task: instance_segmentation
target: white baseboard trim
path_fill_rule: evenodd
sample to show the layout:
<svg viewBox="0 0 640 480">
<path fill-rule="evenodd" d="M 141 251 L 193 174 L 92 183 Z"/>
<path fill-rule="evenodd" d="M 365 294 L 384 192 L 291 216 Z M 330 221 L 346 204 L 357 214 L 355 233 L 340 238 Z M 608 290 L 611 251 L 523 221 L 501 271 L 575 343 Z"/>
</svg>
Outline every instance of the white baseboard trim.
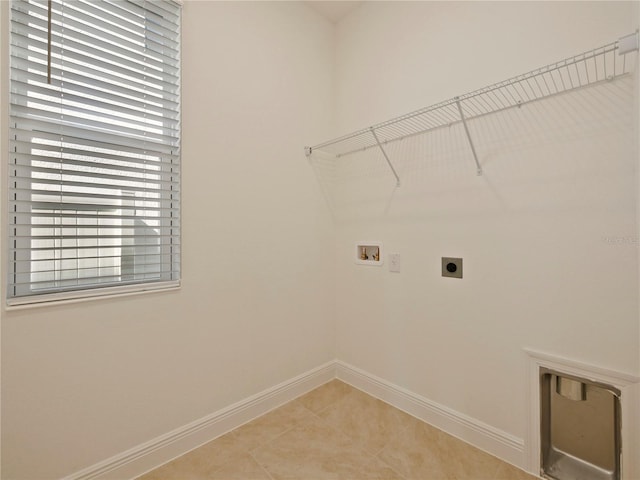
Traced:
<svg viewBox="0 0 640 480">
<path fill-rule="evenodd" d="M 112 480 L 133 479 L 198 447 L 268 412 L 333 379 L 337 378 L 466 442 L 520 468 L 525 468 L 523 440 L 445 406 L 439 404 L 341 361 L 331 361 L 305 373 L 172 431 L 68 476 L 62 480 Z"/>
<path fill-rule="evenodd" d="M 250 397 L 135 447 L 66 477 L 62 480 L 118 480 L 135 478 L 246 423 L 251 420 L 260 416 L 335 378 L 335 362 L 332 361 Z"/>
<path fill-rule="evenodd" d="M 470 444 L 520 468 L 524 468 L 524 440 L 447 407 L 439 404 L 341 361 L 336 361 L 336 372 L 337 378 L 385 402 Z"/>
</svg>

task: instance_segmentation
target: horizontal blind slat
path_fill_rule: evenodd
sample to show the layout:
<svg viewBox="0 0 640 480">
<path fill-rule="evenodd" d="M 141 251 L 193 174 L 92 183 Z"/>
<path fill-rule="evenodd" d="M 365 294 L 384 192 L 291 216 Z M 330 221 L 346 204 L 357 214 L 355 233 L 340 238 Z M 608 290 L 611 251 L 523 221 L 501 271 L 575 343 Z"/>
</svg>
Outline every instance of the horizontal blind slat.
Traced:
<svg viewBox="0 0 640 480">
<path fill-rule="evenodd" d="M 11 104 L 11 119 L 30 118 L 34 117 L 41 121 L 64 127 L 77 128 L 84 130 L 91 130 L 97 133 L 102 134 L 112 135 L 126 139 L 135 140 L 138 145 L 142 142 L 147 142 L 151 144 L 167 144 L 176 139 L 176 137 L 169 135 L 170 131 L 163 130 L 162 134 L 129 127 L 122 125 L 109 124 L 98 121 L 88 119 L 81 116 L 68 114 L 62 115 L 58 113 L 46 110 L 29 108 L 18 104 Z"/>
<path fill-rule="evenodd" d="M 139 25 L 140 19 L 144 18 L 146 30 L 171 32 L 177 30 L 179 23 L 177 17 L 170 18 L 172 15 L 171 11 L 167 10 L 160 14 L 157 14 L 161 11 L 156 8 L 157 3 L 152 1 L 144 2 L 144 5 L 136 5 L 130 1 L 125 2 L 113 1 L 98 2 L 92 1 L 79 1 L 81 2 L 65 3 L 75 10 L 81 10 L 87 13 L 91 16 L 96 16 L 105 19 L 111 25 L 123 24 L 130 28 L 133 25 Z"/>
<path fill-rule="evenodd" d="M 129 68 L 111 63 L 102 64 L 95 58 L 89 55 L 66 49 L 54 43 L 51 47 L 51 59 L 52 77 L 55 71 L 57 80 L 63 79 L 65 73 L 71 72 L 84 77 L 89 80 L 96 78 L 102 81 L 109 82 L 139 91 L 148 91 L 161 97 L 164 92 L 174 93 L 177 89 L 177 77 L 166 72 L 146 72 L 142 69 Z M 16 47 L 11 56 L 29 60 L 33 62 L 39 59 L 45 58 L 47 44 L 44 37 L 39 41 L 35 39 L 28 39 L 30 44 L 39 48 L 35 50 L 30 50 L 21 45 L 19 35 L 13 34 L 12 45 Z M 46 67 L 46 62 L 40 62 L 40 67 Z"/>
<path fill-rule="evenodd" d="M 170 219 L 175 221 L 173 226 L 178 226 L 180 223 L 179 219 L 173 219 L 172 217 L 160 216 L 126 215 L 108 215 L 92 216 L 86 215 L 82 216 L 72 215 L 66 215 L 42 213 L 35 213 L 31 215 L 31 222 L 27 222 L 26 220 L 18 219 L 13 224 L 17 226 L 34 226 L 34 228 L 41 226 L 52 226 L 52 223 L 39 223 L 45 221 L 52 222 L 57 221 L 56 226 L 77 225 L 85 226 L 88 228 L 96 228 L 109 227 L 110 225 L 99 223 L 85 223 L 89 220 L 105 222 L 103 221 L 117 220 L 123 222 L 135 221 L 148 222 L 164 222 Z M 66 222 L 71 220 L 75 221 L 75 224 Z M 130 223 L 124 223 L 126 226 Z"/>
<path fill-rule="evenodd" d="M 131 244 L 113 244 L 115 245 L 83 246 L 78 246 L 77 248 L 60 246 L 54 249 L 48 247 L 44 248 L 33 248 L 28 250 L 24 249 L 9 249 L 10 253 L 14 253 L 22 258 L 22 262 L 31 263 L 33 253 L 38 255 L 43 254 L 51 254 L 65 257 L 53 257 L 56 258 L 84 258 L 91 255 L 93 251 L 98 250 L 106 252 L 129 248 Z M 147 251 L 144 249 L 157 249 L 158 244 L 150 243 L 141 243 L 136 243 L 136 248 L 140 247 L 141 251 Z M 179 252 L 180 244 L 173 244 L 175 253 L 173 253 L 174 261 L 178 259 L 180 254 Z"/>
<path fill-rule="evenodd" d="M 89 181 L 100 176 L 86 177 L 82 179 L 71 180 L 79 177 L 70 175 L 63 175 L 69 178 L 46 178 L 34 176 L 29 185 L 25 183 L 25 187 L 35 194 L 40 193 L 51 197 L 82 196 L 85 192 L 89 193 L 94 191 L 113 192 L 113 197 L 122 201 L 139 202 L 145 201 L 152 202 L 158 202 L 161 195 L 171 191 L 171 184 L 167 182 L 154 182 L 154 186 L 142 186 L 133 184 L 149 184 L 149 182 L 122 182 L 117 183 L 97 182 Z M 31 178 L 22 174 L 19 170 L 15 176 L 20 184 L 22 180 Z M 123 192 L 128 193 L 130 197 L 125 196 Z M 40 174 L 40 169 L 35 171 Z M 46 188 L 47 184 L 51 188 Z"/>
<path fill-rule="evenodd" d="M 48 280 L 30 281 L 30 277 L 28 277 L 24 274 L 18 274 L 15 284 L 17 286 L 32 286 L 34 291 L 30 294 L 36 294 L 38 289 L 46 289 L 50 292 L 57 291 L 65 291 L 65 286 L 76 289 L 87 289 L 102 284 L 108 284 L 117 283 L 115 284 L 140 283 L 140 279 L 145 281 L 154 280 L 159 281 L 173 279 L 171 274 L 180 273 L 176 270 L 164 269 L 153 277 L 148 276 L 156 272 L 145 272 L 128 274 L 133 278 L 139 278 L 139 281 L 120 281 L 121 277 L 128 275 L 126 274 L 93 276 L 85 279 L 81 278 L 65 278 L 53 280 Z"/>
<path fill-rule="evenodd" d="M 111 3 L 121 6 L 121 8 L 135 6 L 138 13 L 148 10 L 152 12 L 156 15 L 172 23 L 169 24 L 173 25 L 177 23 L 179 18 L 180 5 L 173 1 L 158 3 L 160 2 L 150 2 L 147 0 L 134 0 L 130 1 L 125 4 L 117 1 L 110 0 Z"/>
<path fill-rule="evenodd" d="M 52 16 L 60 25 L 60 18 L 64 15 L 66 21 L 72 22 L 71 16 L 85 20 L 85 25 L 90 26 L 94 29 L 102 27 L 100 31 L 118 38 L 124 45 L 144 38 L 145 44 L 157 45 L 164 50 L 179 50 L 179 29 L 178 25 L 165 24 L 165 26 L 155 25 L 153 31 L 146 29 L 142 32 L 136 32 L 136 25 L 140 26 L 141 17 L 128 16 L 128 19 L 115 13 L 124 11 L 118 8 L 106 9 L 95 8 L 101 4 L 107 6 L 106 2 L 64 2 L 63 7 L 57 1 L 52 3 Z M 13 8 L 14 13 L 19 12 L 29 17 L 42 20 L 48 18 L 48 7 L 46 1 L 38 4 L 31 2 L 22 2 Z M 22 17 L 16 16 L 15 28 L 24 30 L 31 26 L 31 30 L 37 30 L 39 24 L 35 22 L 31 24 L 27 22 L 21 22 Z M 96 24 L 96 19 L 100 19 L 101 25 Z M 60 30 L 56 29 L 52 34 L 58 34 Z"/>
<path fill-rule="evenodd" d="M 85 87 L 76 87 L 69 89 L 67 85 L 64 90 L 64 98 L 65 102 L 83 103 L 87 106 L 91 106 L 93 111 L 107 110 L 120 115 L 114 118 L 138 117 L 143 119 L 147 122 L 161 123 L 176 130 L 179 121 L 175 112 L 167 116 L 168 110 L 155 107 L 153 105 L 140 102 L 131 102 L 127 104 L 104 92 L 97 92 Z M 60 92 L 44 85 L 34 85 L 14 79 L 15 92 L 11 92 L 15 99 L 20 99 L 24 102 L 28 102 L 31 94 L 36 94 L 43 98 L 60 99 Z"/>
<path fill-rule="evenodd" d="M 177 67 L 173 64 L 175 60 L 170 48 L 165 48 L 161 51 L 151 48 L 147 39 L 141 38 L 139 43 L 125 45 L 120 37 L 113 36 L 111 32 L 92 29 L 90 33 L 82 30 L 92 26 L 88 23 L 74 20 L 65 15 L 64 26 L 59 12 L 54 12 L 52 19 L 52 41 L 56 45 L 68 48 L 84 45 L 91 49 L 92 53 L 99 51 L 101 55 L 114 60 L 120 61 L 127 65 L 136 65 L 143 64 L 151 68 L 155 71 L 166 72 L 172 75 L 177 75 Z M 15 21 L 28 27 L 31 38 L 35 37 L 32 30 L 39 31 L 41 37 L 46 43 L 48 35 L 48 20 L 45 11 L 41 19 L 32 14 L 21 13 L 15 14 Z M 19 33 L 27 29 L 17 26 L 15 31 Z M 58 30 L 64 28 L 64 34 Z"/>
<path fill-rule="evenodd" d="M 48 199 L 46 203 L 53 204 L 75 205 L 89 203 L 102 207 L 104 209 L 112 209 L 116 207 L 120 207 L 124 208 L 133 206 L 124 205 L 116 202 L 133 201 L 133 198 L 129 199 L 122 195 L 101 193 L 69 191 L 61 193 L 35 188 L 14 188 L 11 191 L 17 199 L 13 201 L 30 202 L 45 204 L 44 198 Z M 146 201 L 158 203 L 158 199 L 151 199 L 139 198 L 140 202 Z M 101 200 L 105 203 L 97 203 L 97 200 Z M 40 198 L 32 199 L 34 196 Z M 109 200 L 113 200 L 113 202 L 106 202 Z M 168 201 L 165 198 L 161 201 Z M 178 202 L 178 200 L 173 201 Z"/>
<path fill-rule="evenodd" d="M 31 95 L 32 92 L 40 92 L 40 89 L 32 89 L 27 93 L 23 94 L 17 93 L 12 94 L 12 101 L 14 106 L 26 107 L 34 114 L 39 110 L 49 118 L 53 113 L 65 118 L 73 118 L 92 119 L 92 125 L 96 125 L 96 128 L 122 127 L 126 125 L 128 130 L 147 132 L 151 130 L 155 133 L 163 132 L 166 137 L 175 138 L 172 134 L 178 130 L 178 121 L 171 119 L 167 119 L 160 125 L 161 117 L 146 116 L 144 112 L 135 111 L 130 109 L 112 108 L 108 111 L 101 111 L 100 104 L 91 99 L 85 99 L 71 95 L 64 95 L 64 101 L 54 97 L 44 98 L 40 97 L 35 101 Z M 60 109 L 59 113 L 54 110 Z"/>
<path fill-rule="evenodd" d="M 77 127 L 71 128 L 66 126 L 63 135 L 59 125 L 49 122 L 43 122 L 30 118 L 20 118 L 14 117 L 10 119 L 12 123 L 10 130 L 11 141 L 21 145 L 30 145 L 30 141 L 34 139 L 51 141 L 56 140 L 60 142 L 62 147 L 79 148 L 85 145 L 91 153 L 102 152 L 111 155 L 114 162 L 120 157 L 127 157 L 129 162 L 133 162 L 141 156 L 160 158 L 162 164 L 173 165 L 178 165 L 180 162 L 178 145 L 166 145 L 148 142 L 142 145 L 138 142 L 130 141 L 120 136 L 105 134 L 100 135 L 92 131 Z M 17 145 L 11 145 L 13 149 Z M 26 152 L 31 148 L 27 147 Z"/>
<path fill-rule="evenodd" d="M 145 103 L 156 108 L 166 109 L 168 114 L 174 115 L 178 108 L 178 98 L 176 85 L 170 86 L 162 84 L 162 89 L 158 91 L 146 88 L 144 102 L 135 93 L 130 87 L 115 84 L 113 79 L 102 80 L 93 75 L 82 75 L 66 70 L 64 74 L 64 87 L 72 92 L 79 91 L 97 92 L 117 101 L 132 101 L 136 104 Z M 49 88 L 62 88 L 61 71 L 54 63 L 51 70 L 52 76 L 50 84 L 47 78 L 47 53 L 42 53 L 22 51 L 22 47 L 15 47 L 11 59 L 12 67 L 11 78 L 27 84 L 47 86 Z"/>
<path fill-rule="evenodd" d="M 13 151 L 10 155 L 11 165 L 20 166 L 28 166 L 38 161 L 41 166 L 46 165 L 50 168 L 64 169 L 71 171 L 79 171 L 79 167 L 96 168 L 109 172 L 120 172 L 123 177 L 128 171 L 129 176 L 157 175 L 166 178 L 173 177 L 177 179 L 180 175 L 179 171 L 171 169 L 173 165 L 165 158 L 159 158 L 153 155 L 146 155 L 146 158 L 138 157 L 129 157 L 118 155 L 111 156 L 107 153 L 98 152 L 94 150 L 83 151 L 77 148 L 71 148 L 66 146 L 44 143 L 42 137 L 37 137 L 38 142 L 37 146 L 23 142 L 12 140 L 9 143 Z M 22 151 L 30 151 L 34 153 L 22 153 Z M 64 159 L 61 157 L 64 152 Z"/>
<path fill-rule="evenodd" d="M 33 210 L 49 210 L 54 209 L 57 211 L 71 211 L 75 210 L 87 212 L 93 211 L 108 214 L 114 210 L 113 206 L 106 205 L 102 203 L 92 203 L 86 200 L 82 203 L 73 203 L 68 201 L 48 202 L 44 202 L 28 200 L 24 201 L 16 200 L 12 200 L 8 202 L 10 207 L 10 214 L 24 215 L 29 213 Z M 159 210 L 155 207 L 139 206 L 132 207 L 119 205 L 119 210 L 124 211 L 134 210 L 137 212 L 156 212 Z M 170 207 L 165 206 L 162 210 L 166 214 L 172 214 L 179 217 L 179 207 L 180 203 L 179 199 L 173 199 Z M 14 213 L 13 208 L 16 209 Z"/>
</svg>

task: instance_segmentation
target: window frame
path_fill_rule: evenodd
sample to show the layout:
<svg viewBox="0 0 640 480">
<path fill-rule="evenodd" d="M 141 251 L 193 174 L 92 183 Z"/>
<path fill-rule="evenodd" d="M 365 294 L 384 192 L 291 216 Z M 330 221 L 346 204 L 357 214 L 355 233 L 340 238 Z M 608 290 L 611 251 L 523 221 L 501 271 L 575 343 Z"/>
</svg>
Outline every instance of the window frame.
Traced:
<svg viewBox="0 0 640 480">
<path fill-rule="evenodd" d="M 16 221 L 9 217 L 16 216 L 10 211 L 11 199 L 8 199 L 6 211 L 3 207 L 3 215 L 7 223 L 3 225 L 2 239 L 8 241 L 4 251 L 10 254 L 3 261 L 5 268 L 5 282 L 6 308 L 45 305 L 58 302 L 81 301 L 109 296 L 129 295 L 179 289 L 181 285 L 181 187 L 181 38 L 182 2 L 173 0 L 164 1 L 177 6 L 177 19 L 175 27 L 177 32 L 177 50 L 175 64 L 177 71 L 176 89 L 178 101 L 177 112 L 177 164 L 173 165 L 170 175 L 173 181 L 173 167 L 177 178 L 177 192 L 171 192 L 171 198 L 158 197 L 158 204 L 175 201 L 177 208 L 170 206 L 169 211 L 178 211 L 175 226 L 172 218 L 167 226 L 163 217 L 159 217 L 158 235 L 162 236 L 165 232 L 169 232 L 170 242 L 177 238 L 176 253 L 169 249 L 168 258 L 170 279 L 149 279 L 129 281 L 122 278 L 126 273 L 119 273 L 120 279 L 101 285 L 95 283 L 69 287 L 57 286 L 34 293 L 32 289 L 28 294 L 12 295 L 10 290 L 15 287 L 10 278 L 17 273 L 25 273 L 33 276 L 33 270 L 25 268 L 30 264 L 23 260 L 21 264 L 9 256 L 16 251 L 15 238 Z M 11 185 L 15 178 L 10 172 L 12 167 L 10 150 L 11 134 L 7 136 L 12 127 L 11 95 L 12 71 L 11 52 L 13 4 L 17 0 L 13 0 L 2 7 L 4 20 L 3 25 L 7 48 L 3 53 L 3 68 L 6 68 L 7 90 L 3 89 L 4 97 L 7 107 L 3 116 L 3 138 L 8 140 L 2 155 L 7 157 L 3 165 L 9 195 L 12 191 Z M 165 256 L 163 244 L 158 243 L 160 253 L 152 255 Z M 158 207 L 158 212 L 165 212 L 164 207 Z M 120 253 L 120 262 L 126 254 Z M 22 269 L 15 270 L 17 265 L 22 265 Z M 122 198 L 125 198 L 125 191 L 121 190 Z M 91 278 L 100 279 L 100 274 Z M 143 229 L 150 230 L 145 223 Z M 25 215 L 33 216 L 33 211 Z M 81 257 L 75 255 L 76 262 Z M 128 228 L 137 229 L 130 224 Z M 29 261 L 33 264 L 33 255 Z"/>
</svg>

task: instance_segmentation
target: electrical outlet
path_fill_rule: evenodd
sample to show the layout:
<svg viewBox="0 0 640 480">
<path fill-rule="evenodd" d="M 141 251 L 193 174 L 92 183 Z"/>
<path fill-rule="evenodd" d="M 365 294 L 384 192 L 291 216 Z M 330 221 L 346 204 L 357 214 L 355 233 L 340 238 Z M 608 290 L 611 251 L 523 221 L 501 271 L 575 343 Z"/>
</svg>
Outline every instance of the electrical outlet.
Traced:
<svg viewBox="0 0 640 480">
<path fill-rule="evenodd" d="M 398 253 L 393 253 L 388 255 L 389 263 L 389 271 L 399 273 L 401 269 L 401 263 L 400 254 Z"/>
<path fill-rule="evenodd" d="M 463 278 L 463 258 L 442 257 L 442 277 Z"/>
</svg>

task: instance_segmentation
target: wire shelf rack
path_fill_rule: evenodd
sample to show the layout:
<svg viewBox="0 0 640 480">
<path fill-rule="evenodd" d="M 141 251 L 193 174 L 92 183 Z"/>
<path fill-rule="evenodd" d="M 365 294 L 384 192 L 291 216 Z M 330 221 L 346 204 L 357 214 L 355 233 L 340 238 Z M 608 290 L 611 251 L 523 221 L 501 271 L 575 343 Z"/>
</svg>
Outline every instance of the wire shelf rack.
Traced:
<svg viewBox="0 0 640 480">
<path fill-rule="evenodd" d="M 468 121 L 508 109 L 521 107 L 525 104 L 618 78 L 633 71 L 636 57 L 626 58 L 638 50 L 638 31 L 606 45 L 482 88 L 340 137 L 309 147 L 304 147 L 307 158 L 317 151 L 339 158 L 370 149 L 380 149 L 398 184 L 400 180 L 385 149 L 387 144 L 432 131 L 436 129 L 462 123 L 475 161 L 478 175 L 483 173 L 467 125 Z"/>
</svg>

